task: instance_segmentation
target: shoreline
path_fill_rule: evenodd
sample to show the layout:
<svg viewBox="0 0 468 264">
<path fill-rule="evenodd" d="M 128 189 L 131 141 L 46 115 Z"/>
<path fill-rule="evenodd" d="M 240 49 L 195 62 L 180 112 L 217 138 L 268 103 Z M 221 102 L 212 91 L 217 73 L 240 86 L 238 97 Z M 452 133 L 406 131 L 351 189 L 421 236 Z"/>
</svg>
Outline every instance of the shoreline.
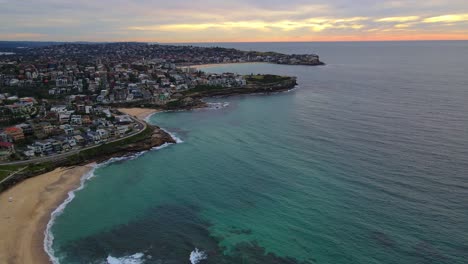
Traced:
<svg viewBox="0 0 468 264">
<path fill-rule="evenodd" d="M 162 112 L 162 110 L 147 108 L 118 108 L 119 111 L 125 114 L 136 117 L 138 119 L 146 122 L 148 118 L 157 113 Z"/>
<path fill-rule="evenodd" d="M 0 263 L 15 264 L 39 264 L 53 263 L 49 251 L 53 238 L 49 232 L 53 222 L 63 209 L 73 198 L 75 192 L 83 187 L 83 183 L 89 178 L 88 174 L 100 165 L 93 162 L 83 165 L 56 168 L 52 171 L 27 179 L 0 193 L 0 233 L 3 237 L 0 241 Z M 161 110 L 142 108 L 123 108 L 118 111 L 134 116 L 143 121 Z"/>
<path fill-rule="evenodd" d="M 89 164 L 82 166 L 78 166 L 66 168 L 58 168 L 52 171 L 26 180 L 1 193 L 0 194 L 0 232 L 2 236 L 0 243 L 0 263 L 17 264 L 51 263 L 48 255 L 44 249 L 45 231 L 50 220 L 52 211 L 59 207 L 67 197 L 69 192 L 75 189 L 79 188 L 80 183 L 83 176 L 93 170 L 94 164 Z M 8 202 L 10 197 L 12 197 L 12 201 Z"/>
</svg>

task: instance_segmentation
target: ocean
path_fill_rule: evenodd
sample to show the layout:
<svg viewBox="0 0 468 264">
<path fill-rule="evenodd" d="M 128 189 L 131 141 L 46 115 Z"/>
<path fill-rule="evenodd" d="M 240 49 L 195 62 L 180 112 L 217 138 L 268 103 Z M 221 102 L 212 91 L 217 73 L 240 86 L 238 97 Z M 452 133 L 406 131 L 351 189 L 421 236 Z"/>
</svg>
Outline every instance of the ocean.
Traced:
<svg viewBox="0 0 468 264">
<path fill-rule="evenodd" d="M 161 126 L 180 138 L 183 142 L 126 159 L 118 159 L 99 166 L 54 220 L 49 231 L 49 238 L 55 238 L 48 248 L 57 263 L 217 263 L 253 263 L 412 264 L 418 263 L 449 264 L 468 264 L 468 42 L 361 42 L 339 43 L 220 43 L 215 45 L 248 50 L 276 51 L 287 53 L 317 53 L 327 65 L 318 67 L 259 64 L 218 65 L 202 69 L 209 72 L 268 73 L 297 76 L 299 85 L 292 91 L 275 94 L 213 98 L 208 101 L 223 107 L 184 112 L 160 113 L 149 118 L 149 122 Z"/>
</svg>

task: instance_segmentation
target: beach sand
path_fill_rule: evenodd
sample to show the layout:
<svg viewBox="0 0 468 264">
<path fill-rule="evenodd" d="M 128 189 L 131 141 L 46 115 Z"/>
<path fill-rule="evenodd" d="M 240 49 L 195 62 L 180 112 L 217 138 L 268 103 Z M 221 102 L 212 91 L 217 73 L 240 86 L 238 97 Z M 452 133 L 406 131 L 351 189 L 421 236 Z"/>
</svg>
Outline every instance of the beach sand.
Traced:
<svg viewBox="0 0 468 264">
<path fill-rule="evenodd" d="M 146 117 L 147 117 L 153 114 L 161 111 L 161 110 L 146 108 L 119 108 L 118 110 L 123 113 L 133 116 L 137 117 L 139 119 L 144 121 Z"/>
<path fill-rule="evenodd" d="M 68 192 L 80 186 L 81 177 L 92 169 L 93 165 L 87 165 L 68 168 L 60 168 L 48 173 L 28 179 L 0 194 L 0 263 L 5 264 L 35 264 L 50 263 L 49 258 L 44 250 L 44 231 L 50 218 L 52 211 L 60 205 L 68 196 Z M 8 201 L 12 196 L 12 202 Z"/>
</svg>

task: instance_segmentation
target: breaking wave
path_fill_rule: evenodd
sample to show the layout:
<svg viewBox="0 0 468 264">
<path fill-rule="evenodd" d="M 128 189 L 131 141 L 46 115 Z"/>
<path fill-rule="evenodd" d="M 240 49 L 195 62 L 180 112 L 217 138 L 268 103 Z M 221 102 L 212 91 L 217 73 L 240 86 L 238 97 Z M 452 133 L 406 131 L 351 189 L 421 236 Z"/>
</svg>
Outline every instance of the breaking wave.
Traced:
<svg viewBox="0 0 468 264">
<path fill-rule="evenodd" d="M 198 248 L 195 248 L 195 250 L 191 252 L 190 256 L 190 260 L 191 264 L 196 264 L 201 263 L 199 262 L 208 258 L 208 255 L 203 251 L 199 251 Z"/>
<path fill-rule="evenodd" d="M 113 256 L 108 256 L 106 260 L 106 264 L 140 264 L 144 263 L 145 260 L 144 259 L 145 255 L 142 253 L 136 253 L 136 254 L 119 258 L 111 257 Z"/>
<path fill-rule="evenodd" d="M 183 143 L 184 141 L 178 137 L 173 133 L 163 128 L 160 128 L 167 133 L 175 140 L 177 144 Z"/>
<path fill-rule="evenodd" d="M 220 109 L 225 108 L 229 106 L 229 102 L 219 102 L 217 103 L 207 103 L 207 109 Z"/>
</svg>

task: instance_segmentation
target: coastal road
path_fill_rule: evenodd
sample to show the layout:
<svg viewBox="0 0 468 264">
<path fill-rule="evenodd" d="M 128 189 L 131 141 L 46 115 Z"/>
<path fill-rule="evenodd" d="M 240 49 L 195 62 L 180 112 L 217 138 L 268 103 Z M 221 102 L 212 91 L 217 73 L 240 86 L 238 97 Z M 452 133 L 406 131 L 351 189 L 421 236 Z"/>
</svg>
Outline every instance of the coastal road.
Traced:
<svg viewBox="0 0 468 264">
<path fill-rule="evenodd" d="M 98 145 L 95 145 L 88 147 L 83 148 L 64 153 L 58 154 L 51 156 L 36 158 L 28 160 L 10 162 L 0 163 L 0 169 L 2 167 L 1 166 L 12 165 L 25 165 L 44 162 L 51 161 L 60 160 L 86 150 L 92 149 L 104 145 L 102 144 Z M 135 133 L 126 136 L 112 141 L 106 142 L 105 144 L 113 143 L 116 142 L 132 137 L 141 133 L 147 128 L 147 123 L 131 116 L 130 116 L 137 124 L 138 122 L 138 128 L 142 128 L 140 130 Z"/>
</svg>

